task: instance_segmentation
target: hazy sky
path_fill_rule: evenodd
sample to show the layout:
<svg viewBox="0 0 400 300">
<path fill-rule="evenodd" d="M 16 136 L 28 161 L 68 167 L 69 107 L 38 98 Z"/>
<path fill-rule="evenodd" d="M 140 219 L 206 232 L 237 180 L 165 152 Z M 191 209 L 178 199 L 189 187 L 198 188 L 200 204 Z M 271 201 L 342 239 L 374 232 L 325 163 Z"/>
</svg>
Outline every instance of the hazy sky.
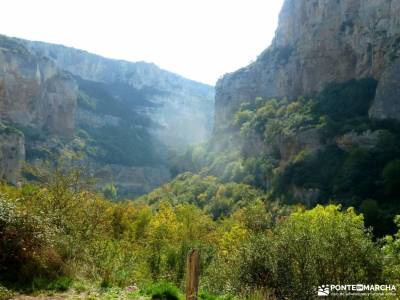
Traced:
<svg viewBox="0 0 400 300">
<path fill-rule="evenodd" d="M 214 84 L 218 77 L 246 65 L 257 57 L 259 53 L 269 45 L 277 25 L 279 11 L 283 0 L 79 0 L 1 0 L 0 33 L 23 38 L 61 44 L 82 49 L 108 57 L 136 61 L 142 60 L 155 63 L 161 67 L 198 81 Z"/>
</svg>

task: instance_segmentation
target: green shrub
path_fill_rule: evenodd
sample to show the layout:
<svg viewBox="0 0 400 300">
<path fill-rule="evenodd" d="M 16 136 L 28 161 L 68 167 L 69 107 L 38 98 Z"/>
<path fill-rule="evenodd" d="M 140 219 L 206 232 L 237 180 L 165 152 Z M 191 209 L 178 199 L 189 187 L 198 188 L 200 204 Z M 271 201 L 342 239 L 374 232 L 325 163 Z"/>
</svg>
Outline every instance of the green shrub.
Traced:
<svg viewBox="0 0 400 300">
<path fill-rule="evenodd" d="M 382 249 L 383 250 L 384 258 L 383 263 L 384 261 L 384 274 L 387 282 L 396 283 L 400 283 L 400 275 L 399 277 L 400 271 L 400 214 L 395 219 L 396 224 L 399 231 L 392 236 L 386 236 L 384 240 L 384 245 Z"/>
<path fill-rule="evenodd" d="M 0 300 L 7 300 L 11 299 L 14 295 L 14 293 L 2 285 L 0 283 Z"/>
<path fill-rule="evenodd" d="M 230 300 L 237 299 L 232 296 L 230 295 L 218 295 L 220 296 L 215 295 L 202 291 L 201 291 L 198 296 L 198 299 L 205 300 Z"/>
<path fill-rule="evenodd" d="M 382 258 L 379 250 L 372 241 L 370 233 L 364 228 L 362 215 L 357 215 L 352 208 L 342 212 L 338 206 L 330 205 L 326 207 L 319 206 L 309 211 L 293 213 L 290 217 L 280 223 L 268 234 L 255 235 L 246 242 L 238 253 L 236 270 L 231 270 L 238 275 L 239 290 L 258 290 L 265 288 L 272 290 L 279 299 L 310 299 L 314 297 L 316 286 L 328 283 L 336 284 L 346 282 L 371 282 L 378 283 L 383 281 L 381 277 L 382 265 Z"/>
<path fill-rule="evenodd" d="M 78 94 L 77 102 L 78 106 L 82 108 L 87 110 L 94 111 L 96 110 L 96 104 L 95 100 L 94 100 L 83 91 L 81 89 Z"/>
<path fill-rule="evenodd" d="M 18 129 L 10 125 L 0 122 L 0 134 L 4 133 L 7 134 L 16 134 L 20 136 L 23 136 L 23 133 Z"/>
<path fill-rule="evenodd" d="M 73 283 L 73 279 L 69 277 L 65 276 L 61 276 L 56 279 L 48 284 L 47 289 L 50 290 L 61 291 L 65 291 L 69 289 L 72 285 Z"/>
<path fill-rule="evenodd" d="M 218 296 L 213 295 L 205 292 L 200 292 L 198 296 L 199 296 L 199 299 L 204 300 L 218 300 Z"/>
<path fill-rule="evenodd" d="M 383 170 L 383 177 L 385 190 L 388 195 L 399 196 L 400 196 L 400 159 L 396 159 L 388 163 Z"/>
<path fill-rule="evenodd" d="M 308 188 L 318 189 L 320 193 L 319 199 L 296 199 L 290 194 L 287 201 L 292 202 L 304 200 L 308 201 L 326 199 L 332 196 L 334 185 L 337 189 L 335 182 L 344 162 L 346 155 L 347 154 L 336 146 L 329 146 L 315 153 L 307 153 L 300 159 L 291 161 L 279 176 L 274 187 L 279 195 L 285 195 L 287 192 L 287 187 L 293 185 Z"/>
<path fill-rule="evenodd" d="M 109 200 L 116 201 L 118 197 L 117 192 L 117 190 L 114 184 L 110 183 L 111 184 L 106 184 L 103 189 L 103 195 L 105 198 Z"/>
<path fill-rule="evenodd" d="M 53 243 L 57 233 L 57 229 L 52 226 L 48 217 L 44 213 L 38 214 L 19 206 L 18 202 L 3 194 L 0 194 L 0 280 L 15 283 L 27 283 L 38 274 L 45 277 L 54 277 L 62 271 L 63 265 L 61 260 L 54 248 Z"/>
<path fill-rule="evenodd" d="M 146 294 L 151 296 L 151 299 L 156 300 L 178 300 L 183 299 L 180 291 L 178 288 L 171 284 L 166 282 L 161 282 L 152 285 L 146 289 Z"/>
<path fill-rule="evenodd" d="M 71 287 L 73 283 L 73 279 L 69 277 L 65 276 L 55 277 L 57 278 L 51 278 L 40 276 L 40 274 L 37 274 L 32 280 L 30 288 L 27 290 L 31 292 L 44 290 L 57 291 L 59 292 L 66 291 Z"/>
<path fill-rule="evenodd" d="M 105 288 L 115 286 L 120 286 L 120 287 L 128 285 L 134 281 L 136 257 L 133 252 L 130 244 L 122 240 L 102 239 L 100 239 L 92 242 L 88 247 L 88 253 L 91 260 L 91 268 L 93 273 L 91 275 L 100 279 L 101 286 Z"/>
<path fill-rule="evenodd" d="M 319 115 L 325 115 L 327 116 L 336 122 L 346 122 L 358 116 L 367 116 L 371 103 L 375 96 L 375 92 L 377 85 L 377 81 L 372 78 L 365 78 L 360 80 L 352 80 L 342 83 L 338 83 L 332 84 L 325 88 L 316 98 L 316 104 L 314 110 L 315 113 Z"/>
</svg>

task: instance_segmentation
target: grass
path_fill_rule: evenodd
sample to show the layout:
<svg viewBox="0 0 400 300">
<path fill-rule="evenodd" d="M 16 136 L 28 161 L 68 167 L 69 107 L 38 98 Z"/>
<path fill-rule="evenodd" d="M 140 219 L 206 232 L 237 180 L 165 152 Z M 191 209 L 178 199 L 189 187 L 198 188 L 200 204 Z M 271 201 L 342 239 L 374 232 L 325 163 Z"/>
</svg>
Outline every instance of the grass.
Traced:
<svg viewBox="0 0 400 300">
<path fill-rule="evenodd" d="M 160 282 L 152 285 L 148 287 L 145 291 L 145 293 L 151 297 L 151 299 L 156 300 L 179 300 L 184 299 L 184 298 L 180 290 L 172 284 L 164 282 Z"/>
<path fill-rule="evenodd" d="M 55 280 L 50 282 L 42 278 L 35 278 L 30 290 L 24 291 L 34 299 L 68 299 L 72 300 L 85 299 L 93 300 L 97 299 L 104 300 L 122 299 L 141 300 L 184 300 L 185 297 L 181 290 L 171 283 L 165 282 L 155 283 L 136 291 L 130 291 L 127 289 L 119 287 L 101 287 L 101 285 L 92 285 L 88 281 L 74 280 L 68 277 L 60 277 Z M 0 284 L 0 300 L 7 300 L 13 297 L 26 296 L 22 291 L 21 294 L 12 292 Z M 232 300 L 235 298 L 224 296 L 226 297 L 216 296 L 200 290 L 198 300 Z"/>
<path fill-rule="evenodd" d="M 0 300 L 4 300 L 9 299 L 15 294 L 13 292 L 7 289 L 7 288 L 0 284 Z"/>
<path fill-rule="evenodd" d="M 30 289 L 28 290 L 29 292 L 46 291 L 60 292 L 64 292 L 68 290 L 72 287 L 73 281 L 73 279 L 69 277 L 65 276 L 60 276 L 62 277 L 59 277 L 54 280 L 49 281 L 49 279 L 41 277 L 37 277 L 32 280 L 32 285 Z"/>
</svg>

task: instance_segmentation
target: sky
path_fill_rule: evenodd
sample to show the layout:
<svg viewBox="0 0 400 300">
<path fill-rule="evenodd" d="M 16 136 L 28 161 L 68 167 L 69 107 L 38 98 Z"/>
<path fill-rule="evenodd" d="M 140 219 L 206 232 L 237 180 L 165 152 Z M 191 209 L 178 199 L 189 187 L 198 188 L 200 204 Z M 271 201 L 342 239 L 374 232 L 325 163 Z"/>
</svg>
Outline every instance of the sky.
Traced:
<svg viewBox="0 0 400 300">
<path fill-rule="evenodd" d="M 86 50 L 106 57 L 131 61 L 141 61 L 152 62 L 163 68 L 194 80 L 214 85 L 217 79 L 227 72 L 231 72 L 250 63 L 270 44 L 277 26 L 279 11 L 284 0 L 34 0 L 2 0 L 1 5 L 2 15 L 0 19 L 0 34 L 28 39 L 60 44 Z"/>
</svg>

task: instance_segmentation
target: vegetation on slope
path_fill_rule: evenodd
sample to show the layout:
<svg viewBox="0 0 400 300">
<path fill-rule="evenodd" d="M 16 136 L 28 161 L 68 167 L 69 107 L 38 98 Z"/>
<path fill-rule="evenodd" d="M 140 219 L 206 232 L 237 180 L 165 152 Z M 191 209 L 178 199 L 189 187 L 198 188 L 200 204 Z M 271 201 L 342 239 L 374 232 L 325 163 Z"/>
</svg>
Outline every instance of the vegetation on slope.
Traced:
<svg viewBox="0 0 400 300">
<path fill-rule="evenodd" d="M 72 139 L 52 136 L 44 130 L 28 127 L 16 126 L 25 134 L 26 146 L 26 155 L 29 162 L 38 159 L 53 159 L 65 151 L 73 152 L 78 155 L 83 155 L 101 164 L 114 164 L 126 166 L 146 166 L 157 165 L 165 163 L 165 146 L 155 139 L 149 131 L 159 126 L 148 118 L 137 113 L 135 109 L 143 109 L 155 105 L 146 99 L 156 91 L 140 91 L 127 86 L 114 85 L 83 80 L 78 78 L 80 89 L 78 100 L 78 107 L 90 115 L 86 118 L 93 118 L 95 122 L 105 122 L 100 125 L 94 125 L 87 122 L 82 124 L 78 122 L 78 127 Z M 111 121 L 106 121 L 111 118 Z"/>
<path fill-rule="evenodd" d="M 391 283 L 398 279 L 399 258 L 398 235 L 387 237 L 382 243 L 383 247 L 373 241 L 371 233 L 364 226 L 363 217 L 352 210 L 332 205 L 320 206 L 308 211 L 300 206 L 289 206 L 269 202 L 261 192 L 243 184 L 221 183 L 213 177 L 203 177 L 187 173 L 137 201 L 113 203 L 90 191 L 90 183 L 82 179 L 78 168 L 67 171 L 63 167 L 50 174 L 37 174 L 38 182 L 20 187 L 0 186 L 0 282 L 2 286 L 19 291 L 58 290 L 93 291 L 94 284 L 101 293 L 116 293 L 125 298 L 140 297 L 137 292 L 129 294 L 123 289 L 137 283 L 142 294 L 151 295 L 167 289 L 177 297 L 184 285 L 186 254 L 190 248 L 198 248 L 201 252 L 201 286 L 203 299 L 214 299 L 209 294 L 237 296 L 241 299 L 257 295 L 260 299 L 268 294 L 272 298 L 307 299 L 314 294 L 316 285 L 332 282 L 358 282 Z M 230 202 L 230 210 L 215 215 L 212 204 L 222 200 Z M 179 288 L 175 293 L 173 288 L 154 286 L 156 282 L 169 282 Z"/>
<path fill-rule="evenodd" d="M 399 210 L 400 162 L 400 129 L 398 123 L 373 121 L 368 118 L 368 109 L 377 84 L 372 78 L 329 86 L 318 95 L 293 101 L 258 98 L 242 107 L 230 124 L 229 135 L 216 136 L 206 145 L 192 148 L 175 164 L 176 179 L 133 201 L 111 202 L 94 192 L 91 183 L 82 177 L 82 168 L 57 168 L 50 172 L 31 173 L 33 181 L 20 187 L 0 186 L 0 292 L 18 291 L 63 290 L 98 294 L 93 297 L 150 298 L 180 299 L 184 288 L 186 255 L 189 249 L 198 248 L 201 253 L 201 299 L 309 299 L 315 295 L 315 286 L 328 283 L 399 283 L 400 257 L 398 217 L 392 222 Z M 81 129 L 77 137 L 68 144 L 72 154 L 91 148 L 96 156 L 101 139 L 111 147 L 119 146 L 118 142 Z M 116 199 L 117 191 L 111 185 L 104 187 L 103 193 L 110 199 Z M 140 288 L 140 293 L 128 290 L 134 283 Z M 119 158 L 134 159 L 115 150 Z M 36 133 L 23 129 L 26 138 Z M 118 134 L 113 132 L 109 135 L 118 138 Z"/>
<path fill-rule="evenodd" d="M 374 232 L 380 236 L 395 230 L 392 220 L 399 209 L 400 155 L 400 123 L 393 121 L 383 121 L 371 120 L 368 116 L 368 111 L 375 94 L 376 80 L 367 78 L 329 86 L 320 93 L 308 98 L 300 98 L 294 101 L 257 98 L 254 102 L 243 104 L 233 119 L 228 133 L 216 137 L 209 144 L 191 149 L 176 164 L 176 171 L 189 170 L 217 176 L 226 181 L 243 182 L 265 190 L 271 199 L 279 199 L 287 203 L 299 202 L 311 207 L 318 203 L 326 204 L 330 199 L 347 206 L 353 206 L 365 214 L 367 226 L 374 226 Z"/>
</svg>

